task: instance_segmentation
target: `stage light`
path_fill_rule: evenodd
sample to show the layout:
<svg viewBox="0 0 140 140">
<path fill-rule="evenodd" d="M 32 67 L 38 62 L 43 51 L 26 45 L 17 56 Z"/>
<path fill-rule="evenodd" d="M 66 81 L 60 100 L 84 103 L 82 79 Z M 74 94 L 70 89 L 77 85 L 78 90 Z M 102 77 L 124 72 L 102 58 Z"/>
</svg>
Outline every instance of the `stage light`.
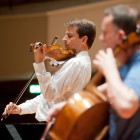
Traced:
<svg viewBox="0 0 140 140">
<path fill-rule="evenodd" d="M 29 92 L 32 94 L 40 94 L 41 93 L 40 86 L 37 84 L 33 84 L 29 86 Z"/>
</svg>

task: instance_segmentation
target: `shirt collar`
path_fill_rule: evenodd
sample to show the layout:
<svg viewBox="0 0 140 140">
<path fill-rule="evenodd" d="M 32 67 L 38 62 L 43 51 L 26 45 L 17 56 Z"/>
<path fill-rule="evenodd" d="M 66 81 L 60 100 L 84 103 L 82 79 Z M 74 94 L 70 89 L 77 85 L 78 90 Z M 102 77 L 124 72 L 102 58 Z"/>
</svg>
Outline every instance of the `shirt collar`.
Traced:
<svg viewBox="0 0 140 140">
<path fill-rule="evenodd" d="M 79 52 L 76 56 L 77 57 L 84 56 L 82 55 L 87 55 L 88 53 L 88 51 L 83 51 Z"/>
</svg>

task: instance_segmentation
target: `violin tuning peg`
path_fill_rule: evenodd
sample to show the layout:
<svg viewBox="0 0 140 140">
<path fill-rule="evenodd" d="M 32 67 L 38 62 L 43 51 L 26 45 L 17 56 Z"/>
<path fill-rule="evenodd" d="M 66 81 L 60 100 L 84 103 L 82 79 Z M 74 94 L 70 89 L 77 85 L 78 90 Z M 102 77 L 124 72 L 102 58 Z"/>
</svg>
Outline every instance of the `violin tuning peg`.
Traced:
<svg viewBox="0 0 140 140">
<path fill-rule="evenodd" d="M 39 48 L 43 46 L 44 45 L 40 42 L 36 42 L 38 43 L 35 43 L 35 48 Z"/>
<path fill-rule="evenodd" d="M 35 44 L 30 44 L 29 52 L 32 52 L 33 50 L 33 46 L 34 48 Z"/>
</svg>

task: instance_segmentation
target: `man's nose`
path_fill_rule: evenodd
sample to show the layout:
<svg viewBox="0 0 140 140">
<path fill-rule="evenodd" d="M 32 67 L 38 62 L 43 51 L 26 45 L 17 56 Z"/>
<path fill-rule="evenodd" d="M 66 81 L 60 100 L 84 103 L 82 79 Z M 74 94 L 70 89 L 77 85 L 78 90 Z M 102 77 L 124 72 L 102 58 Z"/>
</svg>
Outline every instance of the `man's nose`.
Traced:
<svg viewBox="0 0 140 140">
<path fill-rule="evenodd" d="M 66 36 L 64 36 L 62 40 L 65 41 L 67 40 Z"/>
</svg>

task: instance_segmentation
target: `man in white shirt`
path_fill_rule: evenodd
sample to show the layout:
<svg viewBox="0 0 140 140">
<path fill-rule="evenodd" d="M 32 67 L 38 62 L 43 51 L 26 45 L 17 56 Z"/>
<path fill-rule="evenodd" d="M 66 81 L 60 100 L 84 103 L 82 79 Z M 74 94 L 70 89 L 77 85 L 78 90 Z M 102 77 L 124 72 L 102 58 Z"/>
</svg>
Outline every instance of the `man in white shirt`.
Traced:
<svg viewBox="0 0 140 140">
<path fill-rule="evenodd" d="M 64 101 L 65 101 L 73 94 L 82 90 L 87 84 L 90 80 L 91 76 L 91 61 L 88 52 L 92 45 L 94 41 L 96 34 L 96 27 L 94 23 L 86 19 L 73 19 L 75 20 L 68 21 L 66 25 L 66 33 L 64 37 L 63 36 L 64 45 L 66 49 L 71 49 L 75 51 L 75 57 L 73 57 L 64 62 L 52 76 L 50 72 L 49 73 L 46 69 L 44 61 L 46 56 L 46 53 L 45 48 L 47 47 L 45 43 L 43 46 L 38 48 L 34 50 L 34 57 L 35 63 L 33 64 L 35 71 L 40 87 L 42 93 L 36 97 L 23 103 L 19 105 L 14 104 L 11 102 L 7 105 L 4 111 L 3 115 L 12 114 L 31 114 L 36 113 L 36 114 L 35 118 L 39 121 L 46 121 L 47 110 L 52 106 L 57 103 Z"/>
</svg>

